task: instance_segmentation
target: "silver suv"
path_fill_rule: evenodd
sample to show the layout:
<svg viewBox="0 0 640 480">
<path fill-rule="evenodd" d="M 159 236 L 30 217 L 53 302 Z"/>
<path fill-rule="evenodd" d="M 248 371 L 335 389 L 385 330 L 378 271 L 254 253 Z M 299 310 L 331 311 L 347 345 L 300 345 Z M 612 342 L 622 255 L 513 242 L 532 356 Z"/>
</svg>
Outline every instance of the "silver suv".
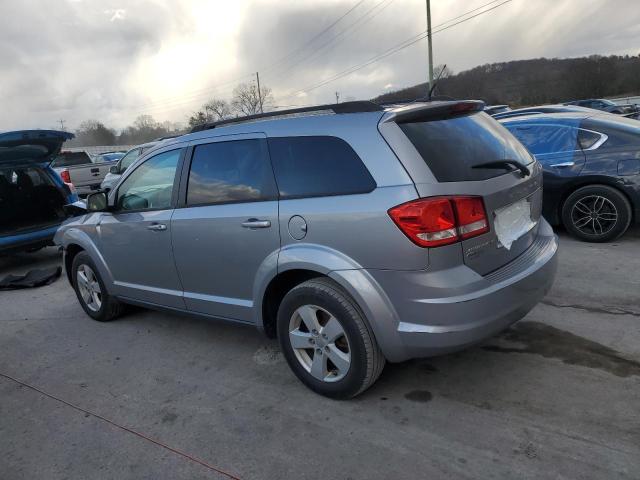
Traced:
<svg viewBox="0 0 640 480">
<path fill-rule="evenodd" d="M 356 102 L 254 116 L 211 124 L 155 147 L 136 161 L 110 193 L 96 193 L 87 198 L 87 213 L 62 227 L 55 238 L 64 248 L 66 273 L 86 314 L 99 321 L 113 320 L 130 304 L 255 325 L 271 337 L 277 336 L 288 364 L 301 381 L 317 393 L 336 398 L 351 398 L 375 383 L 386 361 L 397 362 L 459 350 L 493 335 L 526 315 L 551 287 L 556 268 L 557 237 L 541 215 L 541 167 L 511 134 L 482 111 L 482 101 L 424 103 L 388 109 L 368 102 Z"/>
</svg>

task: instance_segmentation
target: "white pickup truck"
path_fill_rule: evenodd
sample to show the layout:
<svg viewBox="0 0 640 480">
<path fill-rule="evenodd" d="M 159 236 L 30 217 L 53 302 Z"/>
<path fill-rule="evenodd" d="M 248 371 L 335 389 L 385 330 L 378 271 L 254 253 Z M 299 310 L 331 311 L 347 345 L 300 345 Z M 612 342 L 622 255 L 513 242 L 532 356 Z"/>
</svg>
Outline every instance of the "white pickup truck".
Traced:
<svg viewBox="0 0 640 480">
<path fill-rule="evenodd" d="M 115 165 L 117 161 L 104 162 L 96 163 L 92 157 L 85 151 L 61 151 L 52 162 L 51 166 L 58 172 L 65 183 L 74 185 L 78 194 L 83 196 L 100 189 L 100 184 L 108 172 L 111 166 Z"/>
</svg>

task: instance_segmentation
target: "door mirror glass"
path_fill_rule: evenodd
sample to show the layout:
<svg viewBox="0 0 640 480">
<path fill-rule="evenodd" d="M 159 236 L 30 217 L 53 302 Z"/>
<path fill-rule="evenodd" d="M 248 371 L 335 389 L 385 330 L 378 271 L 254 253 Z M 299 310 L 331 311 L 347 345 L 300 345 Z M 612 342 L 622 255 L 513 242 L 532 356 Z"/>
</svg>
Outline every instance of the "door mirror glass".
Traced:
<svg viewBox="0 0 640 480">
<path fill-rule="evenodd" d="M 118 165 L 114 165 L 110 167 L 109 172 L 112 174 L 119 174 L 119 170 Z"/>
<path fill-rule="evenodd" d="M 108 206 L 108 200 L 106 192 L 98 192 L 88 195 L 86 202 L 88 212 L 96 212 L 103 211 L 107 210 Z"/>
</svg>

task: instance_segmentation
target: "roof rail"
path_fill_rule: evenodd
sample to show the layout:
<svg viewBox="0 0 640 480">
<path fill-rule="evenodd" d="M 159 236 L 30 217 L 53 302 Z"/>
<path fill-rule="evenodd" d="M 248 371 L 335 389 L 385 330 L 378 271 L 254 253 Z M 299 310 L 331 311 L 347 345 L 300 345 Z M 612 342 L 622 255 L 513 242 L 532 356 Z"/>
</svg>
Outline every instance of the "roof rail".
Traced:
<svg viewBox="0 0 640 480">
<path fill-rule="evenodd" d="M 229 124 L 242 123 L 248 121 L 266 118 L 293 115 L 314 112 L 331 111 L 335 114 L 357 113 L 383 111 L 382 107 L 370 101 L 352 101 L 335 104 L 331 104 L 275 111 L 222 120 L 195 126 L 192 128 L 191 133 L 210 129 Z"/>
</svg>

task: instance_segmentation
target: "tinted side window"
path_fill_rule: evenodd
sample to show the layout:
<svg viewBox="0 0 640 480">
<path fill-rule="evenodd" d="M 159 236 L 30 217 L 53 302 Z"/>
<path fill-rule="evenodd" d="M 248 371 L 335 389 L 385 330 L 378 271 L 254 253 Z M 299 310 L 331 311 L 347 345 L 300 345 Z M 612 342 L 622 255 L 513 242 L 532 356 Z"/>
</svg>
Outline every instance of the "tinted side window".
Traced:
<svg viewBox="0 0 640 480">
<path fill-rule="evenodd" d="M 61 152 L 52 163 L 52 166 L 57 167 L 65 167 L 69 166 L 82 165 L 92 163 L 91 159 L 86 152 Z"/>
<path fill-rule="evenodd" d="M 268 139 L 271 157 L 281 198 L 291 198 L 368 193 L 376 187 L 375 181 L 353 149 L 343 140 L 336 137 L 322 136 L 305 136 L 301 137 L 282 137 Z"/>
<path fill-rule="evenodd" d="M 588 149 L 592 147 L 602 138 L 600 134 L 593 132 L 581 129 L 579 129 L 578 134 L 578 143 L 581 149 Z"/>
<path fill-rule="evenodd" d="M 120 167 L 120 172 L 123 173 L 140 155 L 140 149 L 134 149 L 126 154 L 121 160 Z"/>
<path fill-rule="evenodd" d="M 117 209 L 124 210 L 169 209 L 172 205 L 171 201 L 177 167 L 180 158 L 181 150 L 179 149 L 158 154 L 150 158 L 137 167 L 124 181 L 118 189 L 117 196 Z"/>
<path fill-rule="evenodd" d="M 535 155 L 540 155 L 573 151 L 580 148 L 577 144 L 577 128 L 555 125 L 516 125 L 514 126 L 508 126 L 509 130 L 526 146 L 529 151 Z"/>
<path fill-rule="evenodd" d="M 269 200 L 277 198 L 273 174 L 269 159 L 266 142 L 260 139 L 227 141 L 195 146 L 191 165 L 187 190 L 187 202 L 189 206 L 212 204 L 255 201 Z"/>
</svg>

